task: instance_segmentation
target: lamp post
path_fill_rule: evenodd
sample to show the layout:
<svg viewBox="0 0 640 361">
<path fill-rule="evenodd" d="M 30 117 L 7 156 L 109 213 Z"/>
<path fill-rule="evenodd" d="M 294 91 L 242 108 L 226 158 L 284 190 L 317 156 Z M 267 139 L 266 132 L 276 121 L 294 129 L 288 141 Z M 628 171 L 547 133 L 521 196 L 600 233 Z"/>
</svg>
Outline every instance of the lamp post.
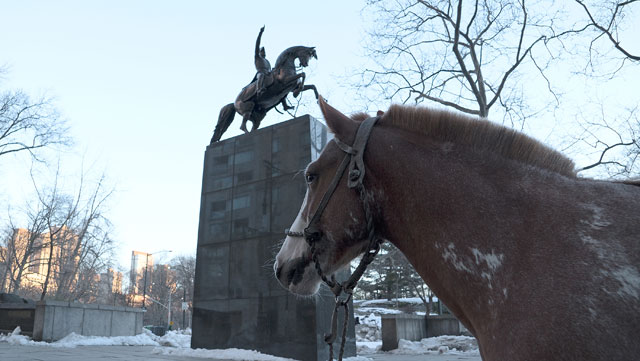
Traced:
<svg viewBox="0 0 640 361">
<path fill-rule="evenodd" d="M 182 323 L 182 328 L 185 329 L 186 329 L 185 325 L 185 321 L 186 309 L 185 310 L 184 305 L 186 302 L 186 289 L 183 284 L 183 297 L 182 310 L 183 314 Z"/>
<path fill-rule="evenodd" d="M 171 288 L 169 285 L 169 290 L 168 305 L 167 309 L 168 311 L 167 326 L 167 330 L 171 329 Z M 171 268 L 169 267 L 166 269 L 168 270 Z M 168 273 L 167 271 L 167 275 L 168 277 Z"/>
<path fill-rule="evenodd" d="M 162 250 L 152 253 L 146 253 L 145 270 L 144 276 L 143 297 L 143 303 L 142 308 L 145 309 L 146 307 L 146 293 L 147 279 L 148 263 L 148 259 L 150 255 L 168 252 L 172 252 L 172 250 Z"/>
</svg>

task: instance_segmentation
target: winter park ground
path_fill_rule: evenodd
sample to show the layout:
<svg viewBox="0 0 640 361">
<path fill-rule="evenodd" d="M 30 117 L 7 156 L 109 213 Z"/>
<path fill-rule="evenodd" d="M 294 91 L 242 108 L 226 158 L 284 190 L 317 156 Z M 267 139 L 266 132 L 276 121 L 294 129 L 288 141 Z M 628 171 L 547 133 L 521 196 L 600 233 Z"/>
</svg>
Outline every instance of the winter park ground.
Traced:
<svg viewBox="0 0 640 361">
<path fill-rule="evenodd" d="M 237 360 L 282 361 L 288 360 L 250 350 L 232 349 L 218 350 L 190 349 L 191 335 L 190 330 L 170 331 L 162 337 L 156 336 L 147 330 L 136 336 L 104 337 L 77 335 L 73 333 L 58 341 L 50 343 L 33 341 L 27 336 L 21 335 L 19 328 L 12 333 L 0 336 L 0 360 L 5 361 L 39 360 L 48 361 L 130 360 Z M 380 314 L 404 312 L 389 307 L 383 303 L 372 301 L 366 301 L 355 306 L 356 314 L 361 323 L 356 326 L 356 333 L 358 356 L 345 359 L 349 361 L 416 361 L 420 360 L 439 361 L 452 361 L 457 360 L 480 361 L 477 344 L 472 337 L 462 336 L 444 336 L 416 341 L 401 340 L 398 349 L 387 352 L 381 352 Z M 404 305 L 411 304 L 415 300 L 405 299 Z"/>
</svg>

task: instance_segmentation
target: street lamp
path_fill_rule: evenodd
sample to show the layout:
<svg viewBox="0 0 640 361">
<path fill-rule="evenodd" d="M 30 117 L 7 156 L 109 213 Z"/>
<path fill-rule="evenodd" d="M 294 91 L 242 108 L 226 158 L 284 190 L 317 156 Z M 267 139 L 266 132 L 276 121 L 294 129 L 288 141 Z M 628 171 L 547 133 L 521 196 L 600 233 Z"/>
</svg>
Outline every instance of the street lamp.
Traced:
<svg viewBox="0 0 640 361">
<path fill-rule="evenodd" d="M 167 253 L 174 252 L 171 250 L 163 250 L 152 253 L 146 253 L 145 270 L 144 278 L 143 295 L 143 303 L 142 308 L 146 310 L 146 290 L 147 280 L 148 260 L 149 256 L 154 254 L 165 253 L 169 252 Z"/>
</svg>

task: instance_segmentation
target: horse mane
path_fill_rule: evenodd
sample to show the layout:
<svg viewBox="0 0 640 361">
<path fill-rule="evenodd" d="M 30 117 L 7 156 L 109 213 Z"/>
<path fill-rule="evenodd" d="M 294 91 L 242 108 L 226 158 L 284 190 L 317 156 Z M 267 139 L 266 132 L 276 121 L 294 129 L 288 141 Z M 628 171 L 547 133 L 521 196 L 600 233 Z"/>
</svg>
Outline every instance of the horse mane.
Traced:
<svg viewBox="0 0 640 361">
<path fill-rule="evenodd" d="M 573 161 L 557 151 L 522 133 L 486 120 L 451 111 L 403 105 L 392 105 L 386 113 L 380 118 L 380 123 L 406 130 L 418 132 L 434 140 L 470 146 L 475 149 L 493 152 L 507 158 L 568 176 L 576 177 L 575 166 Z"/>
<path fill-rule="evenodd" d="M 350 118 L 356 121 L 361 122 L 365 120 L 370 117 L 367 113 L 363 112 L 359 112 L 351 115 Z"/>
<path fill-rule="evenodd" d="M 634 179 L 624 180 L 620 182 L 627 185 L 640 186 L 640 178 L 636 179 Z"/>
</svg>

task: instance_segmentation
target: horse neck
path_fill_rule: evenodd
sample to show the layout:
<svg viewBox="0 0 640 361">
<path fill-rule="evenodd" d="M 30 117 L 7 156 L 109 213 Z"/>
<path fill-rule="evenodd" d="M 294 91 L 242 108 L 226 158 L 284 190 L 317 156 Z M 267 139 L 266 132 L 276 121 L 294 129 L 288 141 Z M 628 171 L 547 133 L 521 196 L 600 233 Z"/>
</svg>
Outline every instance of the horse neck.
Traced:
<svg viewBox="0 0 640 361">
<path fill-rule="evenodd" d="M 525 251 L 517 242 L 519 237 L 525 237 L 527 229 L 512 226 L 523 222 L 518 211 L 523 203 L 532 208 L 545 206 L 542 199 L 524 199 L 518 187 L 522 185 L 520 178 L 525 171 L 512 164 L 489 165 L 472 152 L 465 152 L 449 144 L 432 143 L 425 146 L 423 140 L 405 133 L 406 138 L 395 141 L 393 137 L 374 132 L 368 157 L 371 168 L 370 175 L 376 200 L 381 207 L 381 231 L 383 236 L 401 250 L 433 291 L 474 334 L 498 308 L 493 305 L 505 301 L 513 278 L 508 283 L 503 278 L 513 260 Z"/>
<path fill-rule="evenodd" d="M 276 60 L 275 64 L 274 69 L 288 69 L 290 68 L 295 70 L 295 60 L 297 56 L 296 56 L 295 52 L 290 49 L 286 49 Z"/>
</svg>

